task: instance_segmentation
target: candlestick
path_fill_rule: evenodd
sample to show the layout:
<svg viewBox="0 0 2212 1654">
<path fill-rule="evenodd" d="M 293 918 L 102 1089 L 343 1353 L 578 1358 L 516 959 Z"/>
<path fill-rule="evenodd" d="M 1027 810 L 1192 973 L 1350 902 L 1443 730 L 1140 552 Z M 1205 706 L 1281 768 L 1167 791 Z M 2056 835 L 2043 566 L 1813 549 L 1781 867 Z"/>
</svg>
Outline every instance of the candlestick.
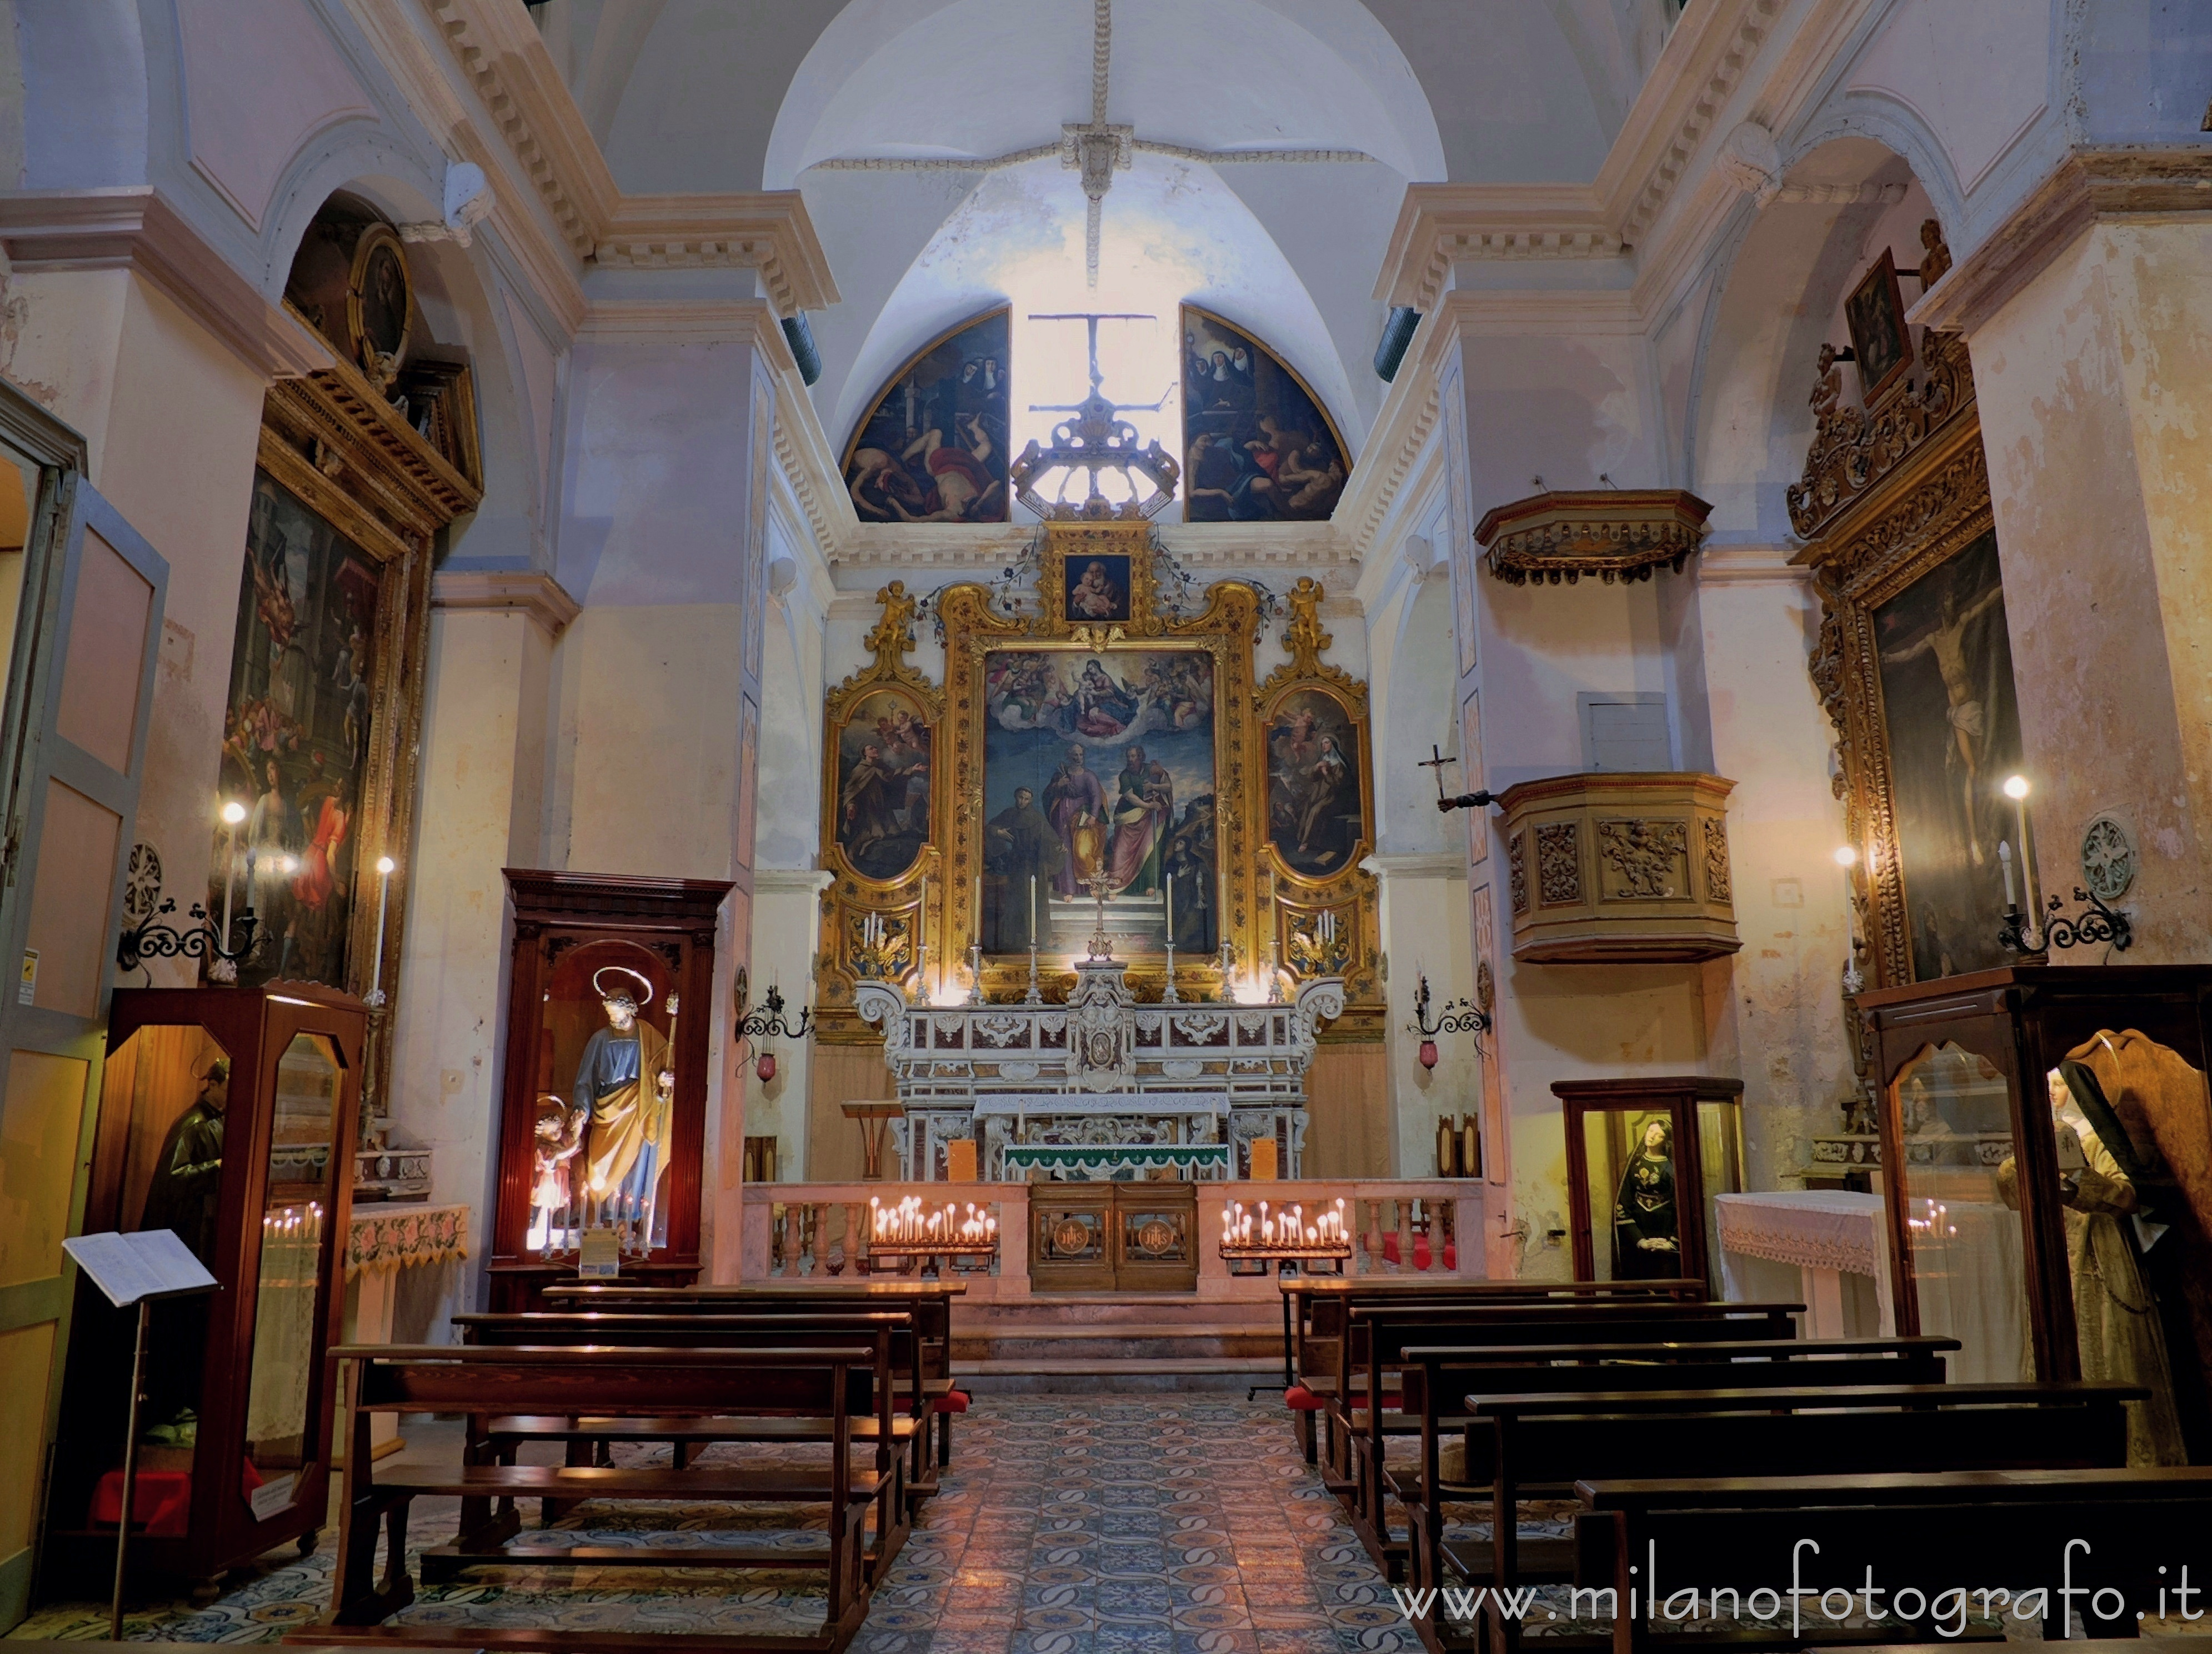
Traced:
<svg viewBox="0 0 2212 1654">
<path fill-rule="evenodd" d="M 986 1002 L 981 983 L 980 942 L 970 946 L 969 951 L 971 982 L 967 1002 L 972 1006 L 979 1006 Z"/>
<path fill-rule="evenodd" d="M 2030 786 L 2025 775 L 2015 775 L 2008 778 L 2003 786 L 2004 793 L 2014 801 L 2018 836 L 2017 842 L 2021 879 L 2021 888 L 2032 921 L 2040 913 L 2040 897 L 2029 844 L 2027 806 Z"/>
<path fill-rule="evenodd" d="M 380 879 L 380 897 L 372 989 L 366 1002 L 373 1008 L 381 1007 L 386 1002 L 380 985 L 385 943 L 390 877 L 396 865 L 391 857 L 381 857 L 375 865 Z"/>
</svg>

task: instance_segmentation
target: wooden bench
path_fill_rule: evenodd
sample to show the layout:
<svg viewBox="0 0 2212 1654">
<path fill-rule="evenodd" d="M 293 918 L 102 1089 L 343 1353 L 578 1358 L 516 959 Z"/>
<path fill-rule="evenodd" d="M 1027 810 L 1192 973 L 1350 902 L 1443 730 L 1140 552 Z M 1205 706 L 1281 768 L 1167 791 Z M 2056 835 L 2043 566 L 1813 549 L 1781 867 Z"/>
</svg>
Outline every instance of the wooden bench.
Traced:
<svg viewBox="0 0 2212 1654">
<path fill-rule="evenodd" d="M 1306 1462 L 1318 1462 L 1315 1414 L 1324 1410 L 1312 1381 L 1334 1371 L 1334 1344 L 1344 1335 L 1347 1305 L 1353 1302 L 1399 1303 L 1590 1302 L 1662 1299 L 1696 1300 L 1707 1296 L 1704 1282 L 1692 1280 L 1620 1282 L 1534 1281 L 1376 1274 L 1366 1276 L 1285 1276 L 1278 1282 L 1284 1305 L 1286 1402 L 1297 1417 Z"/>
<path fill-rule="evenodd" d="M 851 1463 L 854 1412 L 872 1413 L 881 1440 L 892 1432 L 890 1386 L 875 1380 L 876 1347 L 858 1342 L 764 1350 L 346 1346 L 330 1352 L 344 1378 L 346 1456 L 331 1613 L 325 1622 L 288 1634 L 287 1641 L 570 1650 L 658 1648 L 771 1649 L 835 1654 L 860 1625 L 869 1600 L 867 1511 L 883 1499 L 884 1476 Z M 407 1514 L 416 1497 L 461 1498 L 464 1526 L 447 1553 L 480 1566 L 521 1560 L 506 1548 L 520 1522 L 490 1509 L 519 1499 L 765 1503 L 826 1507 L 830 1544 L 823 1553 L 733 1547 L 589 1546 L 528 1554 L 529 1566 L 644 1566 L 669 1568 L 826 1568 L 828 1603 L 823 1631 L 813 1637 L 672 1634 L 652 1639 L 582 1630 L 380 1624 L 415 1599 L 404 1556 Z M 374 1470 L 369 1436 L 373 1414 L 398 1411 L 566 1416 L 587 1412 L 616 1418 L 725 1417 L 750 1413 L 828 1420 L 828 1462 L 803 1467 L 695 1466 L 686 1469 L 466 1462 L 450 1467 Z M 379 1523 L 386 1530 L 386 1560 L 380 1583 L 374 1574 Z M 894 1538 L 878 1530 L 878 1561 Z"/>
<path fill-rule="evenodd" d="M 451 1317 L 464 1345 L 514 1346 L 605 1345 L 633 1347 L 768 1347 L 879 1336 L 897 1400 L 892 1441 L 880 1453 L 904 1445 L 902 1496 L 909 1506 L 937 1492 L 936 1469 L 927 1450 L 933 1408 L 922 1371 L 922 1347 L 909 1311 L 888 1310 L 834 1314 L 779 1313 L 627 1314 L 617 1311 L 470 1313 Z M 693 1448 L 720 1441 L 758 1443 L 806 1440 L 826 1427 L 823 1421 L 750 1417 L 729 1420 L 673 1420 L 662 1431 L 653 1420 L 611 1420 L 599 1434 L 575 1420 L 507 1416 L 485 1420 L 486 1438 L 560 1440 L 586 1450 L 617 1442 L 669 1442 L 679 1469 Z M 853 1426 L 856 1440 L 873 1441 L 873 1419 L 859 1419 Z"/>
<path fill-rule="evenodd" d="M 1962 1347 L 1955 1338 L 1918 1335 L 1898 1338 L 1821 1341 L 1760 1340 L 1705 1343 L 1617 1343 L 1469 1349 L 1460 1346 L 1406 1348 L 1401 1375 L 1404 1414 L 1419 1419 L 1420 1448 L 1411 1470 L 1385 1470 L 1386 1493 L 1407 1508 L 1410 1580 L 1417 1588 L 1437 1585 L 1437 1551 L 1442 1537 L 1442 1505 L 1489 1499 L 1490 1485 L 1468 1474 L 1477 1457 L 1468 1443 L 1479 1403 L 1493 1396 L 1547 1395 L 1581 1396 L 1642 1390 L 1789 1389 L 1873 1384 L 1890 1386 L 1941 1384 L 1947 1379 L 1945 1356 Z M 1460 1465 L 1447 1467 L 1443 1440 L 1448 1433 L 1460 1437 Z"/>
<path fill-rule="evenodd" d="M 2063 1639 L 2069 1603 L 2092 1634 L 2127 1638 L 2138 1630 L 2135 1614 L 2156 1615 L 2183 1563 L 2201 1562 L 2202 1535 L 2212 1532 L 2212 1467 L 2130 1469 L 2052 1469 L 1763 1478 L 1598 1479 L 1578 1483 L 1573 1568 L 1574 1606 L 1628 1605 L 1634 1588 L 1636 1612 L 1613 1614 L 1613 1654 L 1645 1654 L 1656 1646 L 1708 1646 L 1713 1639 L 1665 1632 L 1667 1601 L 1696 1585 L 1699 1612 L 1711 1617 L 1716 1585 L 1741 1622 L 1727 1640 L 1731 1651 L 1794 1650 L 1827 1643 L 1877 1645 L 1899 1641 L 1895 1623 L 1848 1631 L 1824 1617 L 1822 1598 L 1789 1591 L 1862 1593 L 1869 1578 L 1886 1601 L 1917 1592 L 1919 1611 L 1903 1614 L 1924 1641 L 1988 1605 L 2016 1615 L 2043 1589 L 2045 1638 Z M 1662 1594 L 1660 1627 L 1647 1622 L 1649 1567 L 1656 1557 Z M 1773 1592 L 1775 1611 L 1762 1622 L 1756 1593 Z"/>
<path fill-rule="evenodd" d="M 952 1303 L 968 1292 L 965 1281 L 860 1276 L 851 1280 L 782 1280 L 675 1287 L 646 1287 L 612 1283 L 568 1282 L 544 1289 L 545 1301 L 566 1310 L 617 1309 L 665 1313 L 747 1311 L 769 1313 L 904 1310 L 913 1314 L 922 1344 L 924 1382 L 932 1399 L 931 1432 L 936 1463 L 940 1469 L 951 1465 L 951 1416 L 966 1409 L 967 1397 L 958 1390 L 950 1371 Z"/>
<path fill-rule="evenodd" d="M 2053 1469 L 2118 1469 L 2126 1466 L 2126 1405 L 2147 1395 L 2141 1388 L 2114 1384 L 1941 1383 L 1498 1395 L 1480 1398 L 1468 1437 L 1467 1486 L 1487 1485 L 1492 1523 L 1491 1541 L 1443 1541 L 1429 1554 L 1423 1572 L 1441 1585 L 1489 1587 L 1492 1647 L 1516 1648 L 1520 1625 L 1502 1608 L 1498 1590 L 1573 1579 L 1573 1547 L 1565 1541 L 1519 1541 L 1517 1501 L 1533 1493 L 1562 1492 L 1592 1476 L 1638 1481 L 1686 1475 L 1797 1477 L 1823 1475 L 1846 1462 L 1860 1474 Z"/>
<path fill-rule="evenodd" d="M 1468 1348 L 1597 1343 L 1692 1343 L 1794 1340 L 1798 1304 L 1675 1302 L 1448 1304 L 1380 1304 L 1353 1301 L 1346 1307 L 1349 1323 L 1335 1349 L 1336 1367 L 1325 1396 L 1334 1451 L 1338 1430 L 1343 1432 L 1345 1462 L 1324 1476 L 1350 1506 L 1355 1529 L 1392 1580 L 1402 1578 L 1407 1547 L 1390 1535 L 1381 1481 L 1388 1436 L 1418 1434 L 1420 1420 L 1405 1411 L 1401 1395 L 1392 1389 L 1405 1366 L 1407 1349 L 1449 1344 Z"/>
</svg>

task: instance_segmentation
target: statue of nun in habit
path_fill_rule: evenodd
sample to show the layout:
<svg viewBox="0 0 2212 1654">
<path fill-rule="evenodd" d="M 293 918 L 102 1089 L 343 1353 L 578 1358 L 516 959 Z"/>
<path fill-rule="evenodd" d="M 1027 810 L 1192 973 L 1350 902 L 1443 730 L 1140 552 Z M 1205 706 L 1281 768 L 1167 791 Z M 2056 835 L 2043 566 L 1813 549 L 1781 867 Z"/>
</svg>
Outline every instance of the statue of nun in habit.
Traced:
<svg viewBox="0 0 2212 1654">
<path fill-rule="evenodd" d="M 590 1113 L 584 1150 L 586 1191 L 599 1216 L 635 1216 L 645 1231 L 652 1226 L 647 1207 L 668 1152 L 673 1079 L 667 1040 L 640 1016 L 640 1002 L 618 982 L 608 987 L 605 978 L 629 976 L 649 998 L 652 989 L 648 979 L 623 967 L 609 966 L 595 973 L 592 980 L 608 1019 L 608 1026 L 595 1031 L 581 1055 L 572 1098 Z"/>
<path fill-rule="evenodd" d="M 2186 1463 L 2159 1304 L 2146 1280 L 2141 1250 L 2163 1231 L 2142 1205 L 2136 1190 L 2148 1169 L 2092 1070 L 2070 1059 L 2048 1072 L 2046 1081 L 2057 1146 L 2080 1364 L 2083 1380 L 2141 1384 L 2151 1391 L 2148 1402 L 2129 1405 L 2128 1457 L 2131 1468 Z M 1997 1171 L 2001 1198 L 2016 1210 L 2018 1205 L 2017 1163 L 2008 1156 Z"/>
<path fill-rule="evenodd" d="M 1624 1171 L 1617 1193 L 1613 1225 L 1613 1279 L 1674 1279 L 1681 1274 L 1677 1196 L 1669 1122 L 1656 1116 L 1646 1122 L 1639 1143 Z"/>
</svg>

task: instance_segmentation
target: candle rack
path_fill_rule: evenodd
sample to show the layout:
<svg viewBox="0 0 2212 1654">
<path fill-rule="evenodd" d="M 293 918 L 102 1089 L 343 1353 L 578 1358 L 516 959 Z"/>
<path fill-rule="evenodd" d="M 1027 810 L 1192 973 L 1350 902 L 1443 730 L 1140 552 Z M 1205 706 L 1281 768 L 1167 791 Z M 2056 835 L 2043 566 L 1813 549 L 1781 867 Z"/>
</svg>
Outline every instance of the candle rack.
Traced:
<svg viewBox="0 0 2212 1654">
<path fill-rule="evenodd" d="M 1306 1273 L 1342 1273 L 1353 1249 L 1344 1201 L 1340 1199 L 1313 1221 L 1308 1221 L 1299 1203 L 1270 1211 L 1270 1202 L 1259 1202 L 1256 1210 L 1234 1200 L 1224 1207 L 1219 1254 L 1233 1274 L 1266 1274 L 1268 1264 L 1300 1266 Z M 1334 1263 L 1334 1271 L 1317 1271 L 1316 1265 Z"/>
<path fill-rule="evenodd" d="M 879 1197 L 871 1198 L 866 1254 L 872 1272 L 876 1260 L 920 1261 L 921 1279 L 938 1279 L 939 1259 L 995 1258 L 999 1250 L 998 1220 L 970 1202 L 965 1206 L 965 1216 L 956 1219 L 954 1206 L 948 1201 L 939 1211 L 927 1210 L 919 1196 L 909 1196 L 891 1206 L 884 1205 Z"/>
</svg>

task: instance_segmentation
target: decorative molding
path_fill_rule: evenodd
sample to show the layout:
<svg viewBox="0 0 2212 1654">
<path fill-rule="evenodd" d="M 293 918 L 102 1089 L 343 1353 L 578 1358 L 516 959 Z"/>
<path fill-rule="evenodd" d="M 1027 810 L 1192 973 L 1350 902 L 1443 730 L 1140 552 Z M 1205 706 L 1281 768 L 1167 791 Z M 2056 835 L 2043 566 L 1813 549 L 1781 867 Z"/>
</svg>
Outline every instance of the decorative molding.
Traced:
<svg viewBox="0 0 2212 1654">
<path fill-rule="evenodd" d="M 1624 241 L 1633 244 L 1655 221 L 1771 33 L 1784 6 L 1781 0 L 1702 0 L 1679 18 L 1600 170 L 1593 189 Z"/>
<path fill-rule="evenodd" d="M 0 243 L 14 269 L 22 273 L 126 267 L 147 277 L 264 379 L 294 377 L 330 367 L 336 356 L 313 331 L 242 277 L 159 192 L 147 185 L 70 191 L 0 192 Z"/>
<path fill-rule="evenodd" d="M 1627 250 L 1590 185 L 1565 185 L 1415 183 L 1407 188 L 1372 296 L 1390 306 L 1408 306 L 1426 314 L 1436 309 L 1452 264 L 1459 260 L 1619 258 Z"/>
<path fill-rule="evenodd" d="M 433 575 L 430 600 L 433 610 L 520 612 L 537 624 L 550 637 L 556 637 L 581 613 L 581 606 L 550 573 L 534 570 L 444 570 Z"/>
<path fill-rule="evenodd" d="M 2212 144 L 2192 143 L 2124 149 L 2079 149 L 2069 153 L 2004 222 L 1980 241 L 1910 308 L 1907 320 L 1929 328 L 1972 333 L 2033 279 L 2093 223 L 2119 217 L 2212 211 Z"/>
<path fill-rule="evenodd" d="M 1810 586 L 1812 572 L 1791 561 L 1791 548 L 1765 544 L 1716 544 L 1708 540 L 1699 553 L 1695 577 L 1700 586 L 1775 584 Z"/>
<path fill-rule="evenodd" d="M 835 304 L 839 295 L 798 192 L 690 196 L 623 196 L 528 11 L 513 0 L 418 0 L 532 187 L 574 259 L 617 268 L 752 268 L 760 272 L 779 314 Z"/>
<path fill-rule="evenodd" d="M 827 258 L 799 191 L 733 194 L 658 195 L 621 198 L 594 246 L 593 261 L 603 268 L 643 269 L 751 268 L 758 272 L 778 317 L 835 306 L 841 300 Z"/>
<path fill-rule="evenodd" d="M 752 875 L 752 885 L 755 895 L 795 893 L 817 896 L 834 884 L 836 875 L 827 869 L 793 869 L 756 868 Z"/>
<path fill-rule="evenodd" d="M 1466 854 L 1458 850 L 1437 852 L 1375 852 L 1358 862 L 1360 869 L 1377 878 L 1394 877 L 1410 879 L 1437 878 L 1462 882 L 1469 876 Z"/>
</svg>

